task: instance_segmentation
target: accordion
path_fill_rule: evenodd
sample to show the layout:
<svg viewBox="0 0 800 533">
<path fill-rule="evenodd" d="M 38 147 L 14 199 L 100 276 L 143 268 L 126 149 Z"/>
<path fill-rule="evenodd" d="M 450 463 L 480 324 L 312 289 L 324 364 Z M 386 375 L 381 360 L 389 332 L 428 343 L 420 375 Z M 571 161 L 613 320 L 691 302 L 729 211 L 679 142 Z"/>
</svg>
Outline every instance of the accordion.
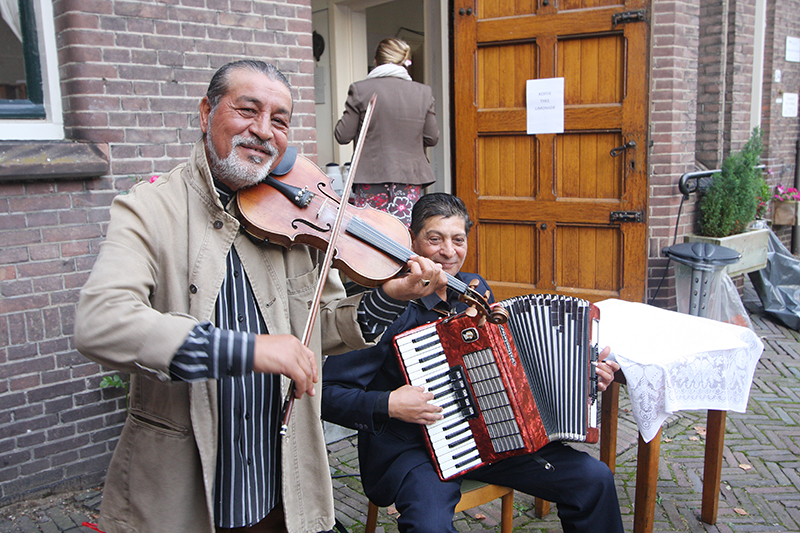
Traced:
<svg viewBox="0 0 800 533">
<path fill-rule="evenodd" d="M 415 328 L 394 337 L 394 346 L 409 385 L 422 386 L 434 395 L 432 402 L 443 407 L 443 418 L 433 424 L 423 426 L 426 443 L 440 478 L 447 480 L 484 465 L 509 457 L 534 452 L 550 442 L 560 440 L 596 443 L 599 435 L 596 425 L 597 407 L 597 377 L 595 371 L 598 355 L 596 342 L 600 311 L 588 301 L 566 296 L 534 294 L 507 299 L 493 305 L 504 307 L 510 316 L 506 324 L 479 323 L 480 317 L 463 313 Z"/>
</svg>

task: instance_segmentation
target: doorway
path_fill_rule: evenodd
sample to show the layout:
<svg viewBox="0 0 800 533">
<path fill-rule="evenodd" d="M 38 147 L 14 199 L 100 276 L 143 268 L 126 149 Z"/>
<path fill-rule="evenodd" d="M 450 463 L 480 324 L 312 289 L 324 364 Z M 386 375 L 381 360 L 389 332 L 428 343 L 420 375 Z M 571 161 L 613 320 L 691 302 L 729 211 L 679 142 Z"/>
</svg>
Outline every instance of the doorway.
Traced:
<svg viewBox="0 0 800 533">
<path fill-rule="evenodd" d="M 432 86 L 440 135 L 439 144 L 427 150 L 437 182 L 425 191 L 451 191 L 450 152 L 449 74 L 446 6 L 435 0 L 312 0 L 312 26 L 314 33 L 324 40 L 324 50 L 315 63 L 315 91 L 318 157 L 318 163 L 323 169 L 327 163 L 343 164 L 350 161 L 353 153 L 353 144 L 339 146 L 333 136 L 334 126 L 342 114 L 350 83 L 364 79 L 372 67 L 375 49 L 382 38 L 393 37 L 406 41 L 412 48 L 412 64 L 408 71 L 413 80 Z"/>
</svg>

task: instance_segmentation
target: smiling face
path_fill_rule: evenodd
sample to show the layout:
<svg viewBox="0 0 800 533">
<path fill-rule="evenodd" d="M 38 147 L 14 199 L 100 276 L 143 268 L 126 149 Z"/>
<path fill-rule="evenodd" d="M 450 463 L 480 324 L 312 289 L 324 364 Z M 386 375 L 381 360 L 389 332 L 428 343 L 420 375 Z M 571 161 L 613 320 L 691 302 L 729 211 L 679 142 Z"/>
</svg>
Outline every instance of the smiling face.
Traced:
<svg viewBox="0 0 800 533">
<path fill-rule="evenodd" d="M 444 271 L 453 276 L 459 272 L 465 260 L 467 252 L 467 235 L 465 219 L 460 216 L 453 216 L 445 217 L 437 215 L 427 219 L 419 232 L 412 235 L 412 248 L 414 252 L 435 262 L 442 265 Z"/>
<path fill-rule="evenodd" d="M 282 157 L 287 148 L 289 126 L 291 118 L 292 100 L 289 88 L 280 81 L 271 79 L 265 74 L 247 69 L 237 69 L 230 72 L 226 91 L 214 108 L 206 96 L 200 103 L 200 129 L 206 134 L 205 143 L 208 159 L 213 175 L 234 190 L 253 185 L 263 180 Z"/>
</svg>

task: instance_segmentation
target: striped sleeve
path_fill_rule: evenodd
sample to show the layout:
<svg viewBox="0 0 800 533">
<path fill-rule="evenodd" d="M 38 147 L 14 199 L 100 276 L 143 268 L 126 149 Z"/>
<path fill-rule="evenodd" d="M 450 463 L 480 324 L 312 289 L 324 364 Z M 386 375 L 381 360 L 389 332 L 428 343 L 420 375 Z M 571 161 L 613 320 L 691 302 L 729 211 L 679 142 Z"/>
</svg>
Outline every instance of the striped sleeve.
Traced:
<svg viewBox="0 0 800 533">
<path fill-rule="evenodd" d="M 398 301 L 390 297 L 383 291 L 382 287 L 378 287 L 377 289 L 367 292 L 362 299 L 357 310 L 359 321 L 364 339 L 370 342 L 374 340 L 406 310 L 407 302 Z"/>
<path fill-rule="evenodd" d="M 184 381 L 188 382 L 219 378 L 221 376 L 239 376 L 252 371 L 254 355 L 255 334 L 216 328 L 209 322 L 196 325 L 183 344 L 177 351 L 170 365 L 170 373 L 173 381 Z"/>
</svg>

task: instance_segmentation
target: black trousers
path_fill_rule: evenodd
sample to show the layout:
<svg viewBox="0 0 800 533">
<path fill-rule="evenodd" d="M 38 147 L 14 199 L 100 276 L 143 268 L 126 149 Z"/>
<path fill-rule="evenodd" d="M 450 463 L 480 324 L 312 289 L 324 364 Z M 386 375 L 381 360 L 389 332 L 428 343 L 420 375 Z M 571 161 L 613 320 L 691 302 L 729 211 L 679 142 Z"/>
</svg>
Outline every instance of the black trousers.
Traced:
<svg viewBox="0 0 800 533">
<path fill-rule="evenodd" d="M 556 441 L 542 448 L 537 455 L 555 468 L 548 470 L 531 455 L 513 457 L 468 473 L 464 478 L 505 486 L 557 504 L 559 517 L 565 533 L 589 532 L 624 533 L 613 475 L 605 464 L 586 454 Z M 404 480 L 395 502 L 399 515 L 398 522 L 399 530 L 404 533 L 457 533 L 452 523 L 455 507 L 460 499 L 460 481 L 441 482 L 431 464 L 424 464 L 410 471 Z"/>
</svg>

